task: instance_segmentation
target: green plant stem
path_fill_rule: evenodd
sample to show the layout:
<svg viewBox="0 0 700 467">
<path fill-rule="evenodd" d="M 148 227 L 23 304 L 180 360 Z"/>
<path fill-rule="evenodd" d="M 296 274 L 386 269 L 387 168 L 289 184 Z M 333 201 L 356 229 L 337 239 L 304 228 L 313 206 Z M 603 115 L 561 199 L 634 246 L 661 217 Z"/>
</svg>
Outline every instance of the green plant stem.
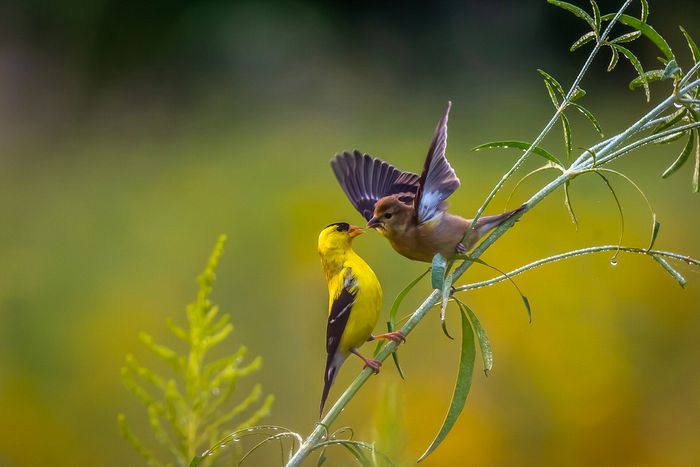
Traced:
<svg viewBox="0 0 700 467">
<path fill-rule="evenodd" d="M 470 253 L 471 257 L 478 258 L 518 220 L 543 199 L 579 174 L 579 170 L 589 168 L 593 158 L 585 151 L 572 166 L 542 188 L 525 203 L 522 210 L 495 229 Z M 372 370 L 365 368 L 347 388 L 286 464 L 287 467 L 299 466 L 325 437 L 329 427 L 372 374 Z M 487 197 L 475 216 L 475 221 L 482 214 L 488 205 L 512 174 L 518 170 L 532 151 L 533 147 L 537 146 L 556 123 L 559 115 L 575 91 L 605 39 L 621 14 L 630 4 L 631 0 L 626 1 L 609 24 L 579 73 L 558 110 L 532 144 L 501 179 Z M 597 153 L 596 161 L 602 160 L 609 161 L 604 158 L 613 154 L 614 150 L 636 133 L 650 128 L 663 120 L 656 117 L 674 104 L 676 96 L 672 95 L 623 132 L 600 143 L 602 147 Z M 430 309 L 440 302 L 442 293 L 436 289 L 425 299 L 400 330 L 407 336 L 424 317 Z M 375 357 L 378 361 L 383 362 L 399 345 L 394 342 L 388 342 Z M 474 262 L 465 259 L 451 274 L 452 282 L 456 281 Z M 686 93 L 700 85 L 700 79 L 683 88 Z M 681 259 L 686 258 L 674 253 L 663 252 L 671 257 L 677 256 Z"/>
<path fill-rule="evenodd" d="M 603 47 L 608 36 L 622 14 L 632 2 L 632 0 L 626 0 L 612 19 L 604 31 L 600 38 L 597 39 L 595 45 L 574 81 L 554 114 L 544 128 L 529 147 L 503 177 L 499 181 L 494 187 L 477 211 L 474 217 L 469 232 L 465 235 L 465 239 L 469 236 L 477 224 L 478 220 L 498 192 L 512 175 L 522 166 L 532 152 L 533 148 L 539 146 L 542 141 L 557 122 L 576 92 L 580 84 L 598 52 Z"/>
<path fill-rule="evenodd" d="M 700 266 L 700 261 L 691 257 L 682 255 L 676 253 L 658 250 L 648 250 L 640 248 L 630 247 L 621 247 L 617 245 L 602 245 L 575 250 L 551 256 L 535 261 L 506 273 L 505 275 L 499 276 L 486 280 L 456 287 L 455 291 L 464 291 L 476 289 L 492 285 L 503 281 L 543 265 L 574 257 L 582 256 L 588 254 L 607 251 L 620 251 L 647 255 L 652 257 L 657 256 L 672 258 L 696 266 Z"/>
</svg>

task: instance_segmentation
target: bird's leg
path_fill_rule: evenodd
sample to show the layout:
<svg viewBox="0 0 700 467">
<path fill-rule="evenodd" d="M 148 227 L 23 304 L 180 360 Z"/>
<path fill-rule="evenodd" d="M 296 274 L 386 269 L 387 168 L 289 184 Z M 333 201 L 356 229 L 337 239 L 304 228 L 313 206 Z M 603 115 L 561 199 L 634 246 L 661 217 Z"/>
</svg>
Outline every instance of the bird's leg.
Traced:
<svg viewBox="0 0 700 467">
<path fill-rule="evenodd" d="M 467 250 L 465 245 L 461 242 L 459 242 L 455 247 L 455 251 L 459 254 L 465 254 Z"/>
<path fill-rule="evenodd" d="M 354 347 L 349 350 L 363 360 L 365 364 L 365 368 L 371 368 L 374 374 L 378 374 L 381 366 L 381 362 L 372 359 L 368 359 L 359 353 Z"/>
<path fill-rule="evenodd" d="M 405 336 L 401 330 L 395 331 L 377 335 L 370 335 L 367 341 L 372 341 L 378 339 L 385 339 L 400 343 L 406 341 Z"/>
</svg>

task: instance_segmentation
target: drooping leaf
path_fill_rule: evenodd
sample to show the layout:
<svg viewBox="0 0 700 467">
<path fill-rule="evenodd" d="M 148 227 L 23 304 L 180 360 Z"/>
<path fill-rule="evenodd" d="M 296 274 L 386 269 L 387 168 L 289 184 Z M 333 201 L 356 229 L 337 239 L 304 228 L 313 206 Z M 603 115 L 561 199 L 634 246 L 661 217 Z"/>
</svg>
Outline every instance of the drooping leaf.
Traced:
<svg viewBox="0 0 700 467">
<path fill-rule="evenodd" d="M 700 50 L 696 43 L 683 26 L 679 26 L 680 29 L 685 38 L 692 55 L 693 61 L 696 63 L 700 61 Z"/>
<path fill-rule="evenodd" d="M 475 314 L 472 309 L 463 302 L 456 298 L 455 299 L 460 307 L 467 312 L 477 339 L 478 338 L 482 360 L 485 375 L 488 376 L 493 367 L 493 353 L 488 335 Z"/>
<path fill-rule="evenodd" d="M 695 137 L 696 131 L 691 132 L 687 142 L 685 146 L 678 157 L 662 174 L 662 178 L 667 178 L 674 173 L 681 167 L 683 166 L 688 159 L 695 145 Z"/>
<path fill-rule="evenodd" d="M 648 245 L 647 251 L 651 250 L 653 247 L 657 238 L 660 228 L 660 224 L 657 220 L 656 218 L 656 214 L 654 212 L 653 218 L 653 222 L 651 238 L 649 246 Z"/>
<path fill-rule="evenodd" d="M 674 55 L 670 47 L 666 41 L 654 28 L 634 17 L 624 14 L 619 16 L 618 21 L 623 24 L 639 31 L 653 43 L 655 44 L 668 60 L 674 59 Z M 616 14 L 607 14 L 602 16 L 602 21 L 610 21 Z"/>
<path fill-rule="evenodd" d="M 572 52 L 576 50 L 582 46 L 596 38 L 596 34 L 593 30 L 583 35 L 577 40 L 574 42 L 570 48 L 571 53 Z"/>
<path fill-rule="evenodd" d="M 562 125 L 563 131 L 563 135 L 565 147 L 567 161 L 570 160 L 571 154 L 572 145 L 571 138 L 571 130 L 569 121 L 567 117 L 561 112 L 560 118 Z"/>
<path fill-rule="evenodd" d="M 556 96 L 553 88 L 551 84 L 546 80 L 544 80 L 544 83 L 547 89 L 549 97 L 553 104 L 555 108 L 559 109 L 559 103 Z"/>
<path fill-rule="evenodd" d="M 431 281 L 433 289 L 437 289 L 442 290 L 445 278 L 446 269 L 447 263 L 445 258 L 438 252 L 433 258 L 432 262 L 431 275 Z"/>
<path fill-rule="evenodd" d="M 470 390 L 474 367 L 476 352 L 474 334 L 468 318 L 465 312 L 461 310 L 462 339 L 459 368 L 458 370 L 457 379 L 448 411 L 444 421 L 438 433 L 430 445 L 417 461 L 419 462 L 424 459 L 437 448 L 449 433 L 463 409 Z"/>
<path fill-rule="evenodd" d="M 657 255 L 652 255 L 653 259 L 657 261 L 679 284 L 683 289 L 687 281 L 684 276 L 681 274 L 674 268 L 663 258 Z"/>
<path fill-rule="evenodd" d="M 663 70 L 659 69 L 653 70 L 645 71 L 643 75 L 637 77 L 630 81 L 629 88 L 632 90 L 643 87 L 645 82 L 648 84 L 649 83 L 661 80 L 663 75 Z"/>
<path fill-rule="evenodd" d="M 572 222 L 575 226 L 578 231 L 578 223 L 577 218 L 571 204 L 569 190 L 570 181 L 566 181 L 564 187 L 565 205 L 570 216 Z"/>
<path fill-rule="evenodd" d="M 506 202 L 506 206 L 510 206 L 510 202 L 518 187 L 527 179 L 534 174 L 545 170 L 550 169 L 562 170 L 562 167 L 556 165 L 551 162 L 547 162 L 544 166 L 534 169 L 525 175 L 516 183 L 508 197 Z"/>
<path fill-rule="evenodd" d="M 667 144 L 675 141 L 690 133 L 686 130 L 682 130 L 677 132 L 668 134 L 653 141 L 653 143 L 658 145 L 661 144 Z"/>
<path fill-rule="evenodd" d="M 595 31 L 597 30 L 595 20 L 584 10 L 579 7 L 566 2 L 561 1 L 557 0 L 546 0 L 551 4 L 573 13 L 576 16 L 582 19 Z"/>
<path fill-rule="evenodd" d="M 661 78 L 663 80 L 669 79 L 675 75 L 678 75 L 681 71 L 680 67 L 677 64 L 675 60 L 670 60 L 663 71 Z"/>
<path fill-rule="evenodd" d="M 610 47 L 611 53 L 611 58 L 606 71 L 610 72 L 615 68 L 619 60 L 619 54 L 616 48 L 612 46 Z"/>
<path fill-rule="evenodd" d="M 487 267 L 497 272 L 506 278 L 514 287 L 520 296 L 526 309 L 528 316 L 529 321 L 532 322 L 532 316 L 531 309 L 528 298 L 525 296 L 515 281 L 507 274 L 500 269 L 484 261 L 479 258 L 475 258 L 467 255 L 456 255 L 454 259 L 461 259 L 463 260 L 477 263 Z"/>
<path fill-rule="evenodd" d="M 586 108 L 579 104 L 572 102 L 570 105 L 577 109 L 580 112 L 588 119 L 600 136 L 601 138 L 605 136 L 604 135 L 602 129 L 594 115 Z"/>
<path fill-rule="evenodd" d="M 638 58 L 629 49 L 617 44 L 615 44 L 612 46 L 625 56 L 635 69 L 639 76 L 642 85 L 645 91 L 647 102 L 650 100 L 650 95 L 649 84 L 642 66 Z M 630 82 L 630 88 L 632 89 Z"/>
<path fill-rule="evenodd" d="M 563 88 L 559 82 L 553 77 L 542 69 L 537 70 L 544 78 L 545 83 L 549 82 L 558 92 L 562 99 L 566 94 Z M 557 98 L 552 100 L 557 101 Z"/>
<path fill-rule="evenodd" d="M 634 32 L 627 33 L 609 41 L 611 43 L 616 43 L 616 44 L 632 42 L 638 38 L 642 35 L 641 31 L 632 31 Z"/>
<path fill-rule="evenodd" d="M 453 277 L 452 275 L 448 275 L 445 279 L 445 281 L 443 285 L 442 294 L 441 312 L 440 313 L 441 326 L 445 335 L 449 338 L 453 340 L 453 337 L 449 333 L 447 329 L 446 322 L 446 311 L 449 300 L 451 294 L 451 290 Z"/>
<path fill-rule="evenodd" d="M 510 140 L 490 142 L 474 147 L 472 150 L 477 151 L 484 149 L 499 148 L 513 148 L 520 149 L 524 151 L 528 150 L 531 146 L 531 144 L 526 142 Z M 538 146 L 533 146 L 531 152 L 557 165 L 558 167 L 563 168 L 564 164 L 556 157 L 544 149 Z"/>
<path fill-rule="evenodd" d="M 695 148 L 695 164 L 693 174 L 692 184 L 693 192 L 698 193 L 700 189 L 700 136 L 697 129 L 692 132 L 695 136 L 696 143 Z"/>
<path fill-rule="evenodd" d="M 427 273 L 431 271 L 431 269 L 427 269 L 417 277 L 401 290 L 394 300 L 390 309 L 389 318 L 389 322 L 391 327 L 390 332 L 396 329 L 396 316 L 401 304 L 410 291 L 414 288 Z"/>
<path fill-rule="evenodd" d="M 672 114 L 666 117 L 658 126 L 653 129 L 653 135 L 659 133 L 671 127 L 681 120 L 685 115 L 688 109 L 684 107 L 679 109 Z"/>
</svg>

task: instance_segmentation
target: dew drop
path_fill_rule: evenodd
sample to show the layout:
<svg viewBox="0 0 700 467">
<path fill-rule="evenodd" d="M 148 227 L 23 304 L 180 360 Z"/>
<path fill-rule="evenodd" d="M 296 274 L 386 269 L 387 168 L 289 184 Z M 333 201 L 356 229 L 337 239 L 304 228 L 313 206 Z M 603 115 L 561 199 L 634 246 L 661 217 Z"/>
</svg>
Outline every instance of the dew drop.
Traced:
<svg viewBox="0 0 700 467">
<path fill-rule="evenodd" d="M 610 262 L 611 266 L 617 266 L 618 262 L 617 263 L 617 258 L 611 258 Z"/>
</svg>

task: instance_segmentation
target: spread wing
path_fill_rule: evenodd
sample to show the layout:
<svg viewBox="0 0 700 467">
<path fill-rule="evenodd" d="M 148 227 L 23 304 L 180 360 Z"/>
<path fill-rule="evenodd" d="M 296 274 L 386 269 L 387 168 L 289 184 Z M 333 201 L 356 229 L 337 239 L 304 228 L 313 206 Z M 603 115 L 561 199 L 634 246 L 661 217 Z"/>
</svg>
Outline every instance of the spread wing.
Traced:
<svg viewBox="0 0 700 467">
<path fill-rule="evenodd" d="M 445 209 L 444 201 L 460 186 L 460 182 L 455 172 L 445 157 L 445 153 L 447 142 L 447 129 L 448 117 L 451 105 L 449 101 L 443 115 L 438 124 L 426 158 L 424 168 L 419 181 L 419 189 L 415 197 L 414 204 L 417 215 L 417 220 L 419 224 L 426 222 Z"/>
<path fill-rule="evenodd" d="M 352 153 L 348 152 L 337 154 L 330 162 L 335 175 L 343 190 L 355 208 L 369 221 L 372 217 L 376 202 L 383 197 L 396 194 L 404 194 L 411 199 L 418 190 L 419 175 L 413 173 L 401 171 L 388 163 L 363 153 L 355 149 Z"/>
</svg>

